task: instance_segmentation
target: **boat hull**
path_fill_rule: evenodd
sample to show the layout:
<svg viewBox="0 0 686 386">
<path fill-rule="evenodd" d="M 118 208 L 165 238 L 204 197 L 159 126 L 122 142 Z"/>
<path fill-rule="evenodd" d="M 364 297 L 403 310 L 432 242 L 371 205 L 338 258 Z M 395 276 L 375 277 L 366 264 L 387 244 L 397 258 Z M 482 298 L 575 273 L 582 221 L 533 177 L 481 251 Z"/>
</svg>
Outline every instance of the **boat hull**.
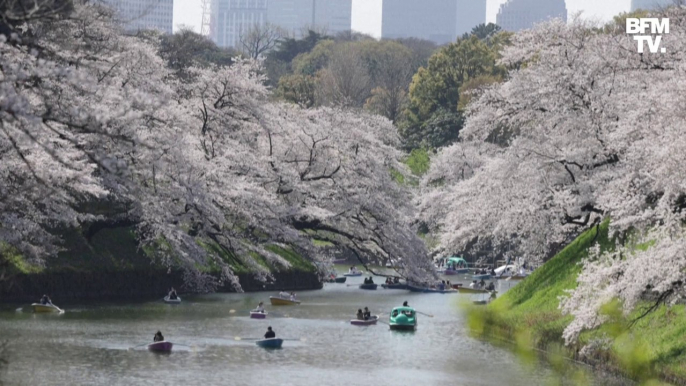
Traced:
<svg viewBox="0 0 686 386">
<path fill-rule="evenodd" d="M 285 299 L 283 298 L 270 296 L 270 301 L 272 305 L 276 306 L 281 305 L 286 305 L 284 306 L 291 305 L 299 305 L 301 301 L 294 300 L 296 301 L 292 301 L 289 299 Z"/>
<path fill-rule="evenodd" d="M 169 296 L 165 296 L 164 298 L 164 302 L 168 304 L 179 304 L 181 303 L 181 299 L 182 298 L 178 297 L 175 299 L 170 299 Z"/>
<path fill-rule="evenodd" d="M 50 304 L 45 305 L 38 303 L 34 303 L 31 305 L 34 313 L 58 313 L 65 312 L 58 307 Z"/>
<path fill-rule="evenodd" d="M 395 324 L 394 324 L 390 323 L 392 324 L 389 324 L 391 330 L 400 331 L 415 331 L 417 327 L 416 325 Z"/>
<path fill-rule="evenodd" d="M 265 319 L 267 316 L 267 312 L 259 312 L 251 311 L 250 314 L 250 318 L 257 319 Z"/>
<path fill-rule="evenodd" d="M 345 283 L 347 279 L 347 277 L 343 276 L 345 277 L 339 277 L 335 278 L 335 282 L 338 283 Z"/>
<path fill-rule="evenodd" d="M 377 316 L 373 316 L 368 320 L 364 320 L 354 319 L 350 320 L 350 324 L 353 325 L 357 326 L 361 326 L 376 325 L 379 318 L 378 314 Z"/>
<path fill-rule="evenodd" d="M 480 274 L 478 275 L 472 275 L 472 280 L 487 280 L 491 279 L 491 275 L 489 274 Z"/>
<path fill-rule="evenodd" d="M 149 351 L 158 352 L 171 352 L 173 347 L 173 342 L 161 341 L 159 342 L 155 342 L 148 345 L 147 347 Z"/>
<path fill-rule="evenodd" d="M 468 294 L 482 294 L 489 293 L 492 292 L 484 289 L 477 289 L 468 287 L 460 286 L 455 286 L 454 284 L 453 288 L 457 290 L 458 290 L 459 293 Z"/>
<path fill-rule="evenodd" d="M 283 339 L 275 338 L 270 338 L 268 339 L 260 340 L 256 341 L 256 344 L 260 347 L 265 348 L 276 349 L 281 348 L 283 343 Z"/>
<path fill-rule="evenodd" d="M 378 286 L 377 284 L 362 284 L 358 287 L 361 289 L 366 290 L 376 290 Z"/>
<path fill-rule="evenodd" d="M 407 284 L 382 284 L 381 286 L 385 289 L 395 289 L 404 290 L 408 288 Z"/>
<path fill-rule="evenodd" d="M 450 288 L 446 288 L 442 290 L 440 289 L 426 288 L 413 286 L 408 284 L 407 289 L 408 289 L 413 292 L 428 293 L 439 293 L 443 294 L 448 293 L 457 293 L 460 291 Z"/>
<path fill-rule="evenodd" d="M 346 273 L 342 275 L 345 277 L 357 277 L 362 276 L 362 275 L 361 271 L 360 273 Z"/>
</svg>

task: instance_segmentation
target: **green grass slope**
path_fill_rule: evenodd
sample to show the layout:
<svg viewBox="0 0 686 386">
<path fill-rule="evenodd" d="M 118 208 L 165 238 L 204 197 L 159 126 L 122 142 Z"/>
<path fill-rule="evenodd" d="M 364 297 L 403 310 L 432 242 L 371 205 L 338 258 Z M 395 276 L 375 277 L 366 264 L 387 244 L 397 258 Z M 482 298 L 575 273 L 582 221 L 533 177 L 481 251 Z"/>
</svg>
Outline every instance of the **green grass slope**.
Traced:
<svg viewBox="0 0 686 386">
<path fill-rule="evenodd" d="M 516 343 L 516 351 L 538 349 L 568 357 L 577 357 L 580 349 L 590 342 L 604 339 L 606 344 L 598 347 L 591 356 L 582 359 L 590 363 L 617 371 L 644 384 L 659 384 L 655 379 L 686 385 L 686 311 L 683 305 L 661 306 L 655 311 L 633 323 L 649 304 L 644 304 L 627 316 L 623 315 L 619 303 L 609 304 L 604 311 L 609 318 L 608 322 L 595 330 L 583 332 L 578 344 L 564 347 L 563 331 L 573 318 L 563 315 L 559 309 L 559 297 L 565 295 L 566 290 L 575 288 L 577 277 L 581 269 L 580 263 L 594 244 L 599 243 L 602 249 L 611 248 L 614 243 L 608 238 L 608 220 L 598 228 L 589 229 L 526 279 L 486 307 L 469 309 L 469 326 L 475 335 L 485 338 L 505 339 Z"/>
</svg>

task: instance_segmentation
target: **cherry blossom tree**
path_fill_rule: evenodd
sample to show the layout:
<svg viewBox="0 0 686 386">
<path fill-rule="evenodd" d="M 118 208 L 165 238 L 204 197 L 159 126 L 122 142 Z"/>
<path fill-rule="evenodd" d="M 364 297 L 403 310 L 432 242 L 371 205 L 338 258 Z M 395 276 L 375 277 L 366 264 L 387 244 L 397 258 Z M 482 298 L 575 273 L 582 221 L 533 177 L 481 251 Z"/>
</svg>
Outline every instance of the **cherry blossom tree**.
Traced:
<svg viewBox="0 0 686 386">
<path fill-rule="evenodd" d="M 423 244 L 412 227 L 414 212 L 409 191 L 392 180 L 390 170 L 406 171 L 397 148 L 399 141 L 390 122 L 382 118 L 335 109 L 304 110 L 271 102 L 258 62 L 236 59 L 231 66 L 193 65 L 179 74 L 159 54 L 159 42 L 154 34 L 141 37 L 125 36 L 111 20 L 111 11 L 96 4 L 76 2 L 69 18 L 47 18 L 28 19 L 10 35 L 0 35 L 0 182 L 0 234 L 2 241 L 39 265 L 61 248 L 56 229 L 67 227 L 136 225 L 141 242 L 153 245 L 166 264 L 185 269 L 189 287 L 201 291 L 211 290 L 225 280 L 240 290 L 238 279 L 222 256 L 235 255 L 261 279 L 269 279 L 269 272 L 253 258 L 257 253 L 277 269 L 287 269 L 290 263 L 265 247 L 275 244 L 295 249 L 299 253 L 317 260 L 311 237 L 316 237 L 354 251 L 362 262 L 404 261 L 403 275 L 420 279 L 432 275 Z M 78 208 L 91 199 L 122 203 L 127 210 L 117 216 L 96 215 Z M 204 274 L 197 268 L 209 265 L 221 267 L 222 277 Z"/>
<path fill-rule="evenodd" d="M 497 246 L 510 245 L 518 255 L 530 260 L 542 261 L 555 247 L 568 242 L 582 230 L 610 217 L 612 232 L 624 242 L 630 234 L 636 242 L 620 246 L 613 252 L 596 254 L 586 262 L 577 287 L 561 304 L 563 311 L 576 316 L 564 334 L 570 343 L 583 329 L 595 327 L 604 320 L 598 313 L 601 305 L 614 298 L 620 298 L 627 313 L 631 312 L 647 294 L 653 294 L 657 305 L 676 301 L 683 296 L 683 211 L 686 188 L 683 168 L 686 143 L 683 136 L 684 74 L 684 21 L 686 9 L 672 8 L 663 15 L 670 18 L 672 30 L 662 38 L 667 54 L 638 54 L 633 37 L 625 35 L 623 25 L 600 30 L 580 19 L 570 23 L 551 22 L 514 35 L 512 46 L 504 49 L 501 64 L 513 69 L 505 82 L 488 89 L 468 107 L 468 118 L 460 142 L 442 151 L 436 158 L 424 182 L 425 194 L 418 200 L 420 218 L 441 236 L 440 249 L 447 252 L 461 250 L 471 243 L 490 242 Z M 647 241 L 655 242 L 651 247 L 637 252 L 632 246 Z"/>
</svg>

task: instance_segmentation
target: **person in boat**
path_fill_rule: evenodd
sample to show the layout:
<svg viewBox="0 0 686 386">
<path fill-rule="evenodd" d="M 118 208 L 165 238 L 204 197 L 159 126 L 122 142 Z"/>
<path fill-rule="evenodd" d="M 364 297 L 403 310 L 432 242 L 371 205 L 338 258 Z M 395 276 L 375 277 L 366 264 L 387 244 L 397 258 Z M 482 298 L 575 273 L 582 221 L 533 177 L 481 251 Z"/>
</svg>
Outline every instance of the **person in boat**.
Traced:
<svg viewBox="0 0 686 386">
<path fill-rule="evenodd" d="M 490 282 L 488 286 L 485 288 L 490 291 L 491 291 L 495 290 L 495 286 L 493 282 Z"/>
<path fill-rule="evenodd" d="M 259 303 L 254 312 L 264 313 L 265 311 L 264 307 L 263 302 L 259 302 Z"/>
<path fill-rule="evenodd" d="M 480 283 L 479 281 L 479 286 L 480 288 L 484 288 L 485 287 L 485 283 L 484 279 L 481 279 Z"/>
<path fill-rule="evenodd" d="M 296 301 L 296 294 L 293 292 L 291 292 L 289 299 L 291 301 Z"/>
<path fill-rule="evenodd" d="M 40 300 L 40 304 L 45 305 L 52 305 L 51 299 L 45 294 L 44 294 Z"/>
<path fill-rule="evenodd" d="M 266 339 L 275 338 L 276 336 L 275 332 L 273 331 L 271 326 L 269 326 L 266 333 L 265 332 L 264 338 Z"/>
<path fill-rule="evenodd" d="M 393 284 L 399 284 L 399 278 L 397 277 L 396 276 L 393 280 Z"/>
<path fill-rule="evenodd" d="M 409 301 L 404 301 L 403 304 L 404 307 L 409 307 L 408 302 Z"/>
<path fill-rule="evenodd" d="M 371 314 L 367 307 L 365 307 L 364 310 L 363 315 L 363 319 L 365 320 L 369 320 L 371 318 Z"/>
<path fill-rule="evenodd" d="M 496 273 L 494 269 L 492 267 L 491 272 L 491 276 L 496 276 Z"/>
<path fill-rule="evenodd" d="M 164 338 L 161 332 L 159 331 L 157 331 L 154 337 L 154 342 L 159 342 L 164 341 Z"/>
<path fill-rule="evenodd" d="M 364 315 L 361 309 L 358 309 L 356 316 L 358 320 L 364 320 Z"/>
<path fill-rule="evenodd" d="M 168 294 L 170 300 L 174 300 L 178 298 L 178 296 L 175 289 L 174 290 L 173 286 L 169 292 L 169 296 Z"/>
<path fill-rule="evenodd" d="M 367 284 L 374 284 L 374 282 L 372 276 L 369 277 L 369 283 Z"/>
</svg>

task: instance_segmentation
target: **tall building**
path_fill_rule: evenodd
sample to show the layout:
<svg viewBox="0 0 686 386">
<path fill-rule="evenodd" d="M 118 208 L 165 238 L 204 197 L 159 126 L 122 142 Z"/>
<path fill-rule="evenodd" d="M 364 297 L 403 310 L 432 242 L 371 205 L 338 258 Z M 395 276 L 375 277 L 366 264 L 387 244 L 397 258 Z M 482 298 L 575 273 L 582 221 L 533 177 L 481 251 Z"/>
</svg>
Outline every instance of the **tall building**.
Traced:
<svg viewBox="0 0 686 386">
<path fill-rule="evenodd" d="M 352 0 L 212 0 L 210 36 L 218 46 L 225 47 L 238 47 L 241 34 L 253 25 L 262 25 L 270 23 L 282 28 L 291 36 L 299 37 L 309 28 L 333 34 L 351 29 L 351 22 Z"/>
<path fill-rule="evenodd" d="M 466 33 L 469 33 L 476 25 L 483 24 L 486 22 L 486 16 L 487 4 L 486 0 L 457 0 L 456 31 L 456 36 L 461 36 Z"/>
<path fill-rule="evenodd" d="M 299 37 L 308 29 L 312 29 L 334 35 L 339 32 L 348 31 L 351 29 L 351 22 L 352 0 L 268 0 L 267 22 L 280 26 L 292 36 Z"/>
<path fill-rule="evenodd" d="M 173 27 L 173 0 L 104 0 L 104 2 L 113 8 L 116 12 L 116 18 L 122 25 L 125 30 L 131 32 L 135 32 L 141 30 L 156 29 L 171 34 Z"/>
<path fill-rule="evenodd" d="M 240 38 L 244 31 L 247 31 L 252 25 L 262 25 L 266 23 L 267 19 L 267 0 L 213 0 L 211 8 L 211 20 L 210 35 L 213 41 L 220 47 L 238 47 L 240 44 Z"/>
<path fill-rule="evenodd" d="M 407 38 L 412 37 L 430 40 L 438 44 L 442 44 L 454 41 L 457 36 L 484 22 L 486 17 L 485 0 L 353 0 L 352 30 L 371 35 L 376 38 Z"/>
<path fill-rule="evenodd" d="M 536 24 L 554 18 L 560 18 L 566 22 L 567 18 L 567 12 L 566 5 L 564 0 L 509 0 L 501 5 L 496 19 L 498 24 L 503 30 L 515 32 L 520 30 L 532 28 Z"/>
<path fill-rule="evenodd" d="M 652 10 L 672 5 L 674 4 L 674 0 L 631 0 L 631 11 L 634 11 L 638 9 L 648 10 Z"/>
</svg>

